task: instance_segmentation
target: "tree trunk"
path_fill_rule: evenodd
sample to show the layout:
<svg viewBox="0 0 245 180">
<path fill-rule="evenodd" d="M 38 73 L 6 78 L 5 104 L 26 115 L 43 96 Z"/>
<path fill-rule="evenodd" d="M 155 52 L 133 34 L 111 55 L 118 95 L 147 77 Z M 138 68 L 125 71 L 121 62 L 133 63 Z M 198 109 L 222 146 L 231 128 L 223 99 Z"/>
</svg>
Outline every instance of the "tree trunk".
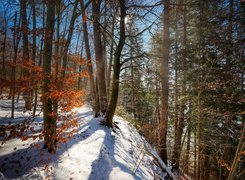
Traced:
<svg viewBox="0 0 245 180">
<path fill-rule="evenodd" d="M 111 76 L 112 64 L 113 60 L 114 48 L 114 39 L 111 39 L 110 50 L 110 56 L 108 68 L 107 77 L 107 91 L 108 97 L 110 96 L 111 88 Z M 115 21 L 115 20 L 116 19 L 114 15 L 112 18 L 112 27 L 111 32 L 110 32 L 112 37 L 114 37 Z M 111 9 L 114 8 L 113 3 L 110 4 L 112 5 Z"/>
<path fill-rule="evenodd" d="M 194 133 L 194 179 L 197 179 L 197 129 L 195 124 Z"/>
<path fill-rule="evenodd" d="M 65 20 L 63 33 L 61 37 L 62 41 L 61 39 L 61 43 L 60 52 L 64 52 L 65 41 L 65 37 L 67 32 L 68 16 L 68 12 L 66 10 L 65 17 L 66 17 Z M 61 56 L 58 58 L 62 59 L 63 57 L 63 53 L 58 54 Z"/>
<path fill-rule="evenodd" d="M 175 163 L 174 167 L 177 171 L 179 168 L 180 158 L 182 143 L 181 145 L 182 139 L 182 137 L 184 126 L 185 113 L 184 115 L 186 99 L 185 97 L 186 91 L 186 17 L 185 19 L 186 13 L 184 8 L 184 14 L 183 18 L 184 23 L 183 32 L 182 53 L 182 75 L 183 81 L 182 79 L 181 97 L 179 118 L 178 123 L 177 130 L 176 147 L 177 149 L 174 155 L 175 157 Z"/>
<path fill-rule="evenodd" d="M 202 157 L 202 132 L 201 134 L 202 129 L 200 128 L 202 128 L 201 115 L 201 104 L 200 100 L 201 102 L 200 96 L 201 98 L 200 83 L 200 78 L 199 76 L 198 85 L 198 97 L 197 102 L 198 100 L 197 105 L 197 127 L 198 125 L 197 130 L 197 143 L 198 147 L 197 158 L 197 179 L 200 180 L 201 170 L 201 166 L 202 160 L 201 155 Z M 200 77 L 200 74 L 199 75 Z"/>
<path fill-rule="evenodd" d="M 198 147 L 197 154 L 197 170 L 196 179 L 199 180 L 201 179 L 202 168 L 203 158 L 203 123 L 201 111 L 202 107 L 202 101 L 201 97 L 202 93 L 201 84 L 202 76 L 203 74 L 201 61 L 202 63 L 204 60 L 203 53 L 204 55 L 204 37 L 203 33 L 204 21 L 204 14 L 203 5 L 204 4 L 200 3 L 198 9 L 199 7 L 199 17 L 198 22 L 199 20 L 198 27 L 198 45 L 199 53 L 198 51 L 199 56 L 198 61 L 198 68 L 197 87 L 197 128 L 196 132 L 197 138 L 197 149 Z"/>
<path fill-rule="evenodd" d="M 105 123 L 108 127 L 112 127 L 113 125 L 113 118 L 117 104 L 119 89 L 119 85 L 120 69 L 121 65 L 120 64 L 121 54 L 123 47 L 125 43 L 126 36 L 125 35 L 125 21 L 126 13 L 125 0 L 121 0 L 119 1 L 120 3 L 120 35 L 119 40 L 114 56 L 115 60 L 114 58 L 113 74 L 112 91 L 111 93 L 110 102 L 107 110 L 105 119 Z"/>
<path fill-rule="evenodd" d="M 16 11 L 14 20 L 14 24 L 13 31 L 14 29 L 13 35 L 13 39 L 14 53 L 14 57 L 13 61 L 14 65 L 12 69 L 11 80 L 12 84 L 17 84 L 15 83 L 16 77 L 16 65 L 18 49 L 19 40 L 17 31 L 16 32 L 17 27 L 16 29 L 17 17 L 17 13 Z M 15 100 L 16 88 L 15 86 L 12 87 L 13 91 L 12 94 L 11 111 L 11 118 L 14 119 L 15 102 L 13 101 Z M 20 19 L 19 22 L 20 24 Z"/>
<path fill-rule="evenodd" d="M 102 59 L 104 59 L 105 65 L 105 80 L 109 79 L 108 78 L 107 69 L 108 68 L 107 63 L 107 51 L 106 42 L 107 44 L 106 40 L 107 42 L 106 36 L 106 32 L 108 28 L 107 17 L 107 3 L 109 2 L 105 1 L 104 10 L 104 15 L 103 13 L 104 18 L 103 27 L 104 25 L 102 35 L 103 44 L 102 47 L 103 51 L 103 55 Z M 106 86 L 106 88 L 107 98 L 109 102 L 109 97 L 110 93 L 108 91 L 108 87 Z M 106 85 L 108 84 L 104 84 Z"/>
<path fill-rule="evenodd" d="M 76 12 L 78 4 L 78 0 L 76 0 L 74 6 L 73 12 L 70 23 L 68 35 L 64 48 L 63 52 L 62 50 L 63 56 L 62 70 L 61 75 L 62 79 L 64 79 L 66 71 L 68 58 L 68 49 L 70 45 L 72 36 L 73 34 L 74 27 L 75 21 L 78 16 L 78 14 Z"/>
<path fill-rule="evenodd" d="M 26 0 L 20 0 L 20 7 L 22 22 L 22 29 L 23 51 L 23 61 L 24 63 L 29 61 L 29 57 L 28 42 L 28 25 L 27 21 L 26 4 Z M 23 94 L 23 97 L 25 101 L 25 109 L 27 110 L 31 110 L 32 106 L 31 97 L 31 90 L 28 88 L 32 88 L 29 86 L 29 82 L 26 83 L 27 88 Z M 24 75 L 25 77 L 29 77 L 29 72 L 26 68 L 24 71 Z"/>
<path fill-rule="evenodd" d="M 136 118 L 135 103 L 135 95 L 134 88 L 135 84 L 134 79 L 134 70 L 133 61 L 131 58 L 130 62 L 131 74 L 131 94 L 132 92 L 131 99 L 131 114 L 132 114 L 134 119 Z M 134 56 L 132 54 L 133 49 L 132 51 L 132 48 L 130 52 L 131 52 L 131 53 L 130 57 Z"/>
<path fill-rule="evenodd" d="M 100 103 L 99 94 L 98 90 L 99 92 L 98 87 L 98 79 L 99 78 L 95 77 L 95 86 L 96 90 L 95 88 L 96 91 L 95 92 L 97 105 L 96 103 L 97 107 L 96 105 L 95 117 L 98 117 L 100 114 Z"/>
<path fill-rule="evenodd" d="M 208 148 L 210 148 L 206 145 L 204 148 L 203 152 L 204 156 L 203 154 L 204 158 L 203 159 L 203 164 L 201 179 L 205 179 L 209 180 L 210 166 L 210 153 Z"/>
<path fill-rule="evenodd" d="M 244 153 L 245 149 L 245 123 L 243 123 L 243 128 L 240 138 L 239 143 L 237 147 L 236 153 L 234 158 L 233 161 L 230 172 L 229 173 L 228 180 L 235 180 L 237 175 L 238 175 L 237 173 L 237 169 L 239 164 L 242 152 Z"/>
<path fill-rule="evenodd" d="M 0 74 L 2 78 L 6 80 L 6 69 L 5 65 L 6 49 L 7 42 L 6 39 L 7 41 L 8 31 L 8 22 L 6 18 L 6 10 L 4 13 L 4 34 L 3 43 L 2 41 L 3 46 L 1 50 L 2 52 L 1 51 L 2 57 L 2 69 L 1 74 Z M 0 88 L 0 96 L 2 93 L 2 85 Z"/>
<path fill-rule="evenodd" d="M 175 95 L 174 99 L 175 103 L 175 112 L 174 131 L 174 143 L 172 155 L 172 163 L 174 167 L 175 165 L 177 160 L 176 153 L 177 155 L 178 143 L 177 145 L 178 130 L 179 112 L 179 104 L 178 100 L 179 94 L 178 77 L 179 76 L 178 63 L 178 52 L 179 54 L 178 47 L 178 29 L 177 31 L 178 25 L 178 12 L 177 10 L 178 6 L 176 6 L 175 9 L 175 32 L 176 30 L 175 37 L 175 68 L 174 66 L 175 72 L 175 84 L 174 89 Z M 174 2 L 177 3 L 178 3 L 178 1 Z"/>
<path fill-rule="evenodd" d="M 87 64 L 87 69 L 89 77 L 90 89 L 90 94 L 91 94 L 93 110 L 98 114 L 99 110 L 96 99 L 95 84 L 93 70 L 93 65 L 91 55 L 89 42 L 88 33 L 86 17 L 85 11 L 84 4 L 83 0 L 81 0 L 80 3 L 82 9 L 83 27 L 83 35 L 85 46 L 85 48 L 87 60 L 86 66 Z"/>
<path fill-rule="evenodd" d="M 31 1 L 33 12 L 32 17 L 33 15 L 33 37 L 32 52 L 32 57 L 33 63 L 35 66 L 36 52 L 36 15 L 35 0 L 33 0 Z M 33 112 L 33 116 L 35 116 L 36 112 L 37 104 L 37 82 L 38 84 L 37 80 L 34 80 L 35 87 L 34 98 Z M 33 99 L 32 97 L 31 99 Z M 33 92 L 32 93 L 33 95 Z"/>
<path fill-rule="evenodd" d="M 232 57 L 233 49 L 232 51 L 233 44 L 232 39 L 233 21 L 232 23 L 233 13 L 233 4 L 234 4 L 233 0 L 229 0 L 229 7 L 228 24 L 227 33 L 228 43 L 226 51 L 227 55 L 226 61 L 225 68 L 226 79 L 225 96 L 227 103 L 227 111 L 228 115 L 226 121 L 226 125 L 227 129 L 226 131 L 227 135 L 226 140 L 226 144 L 224 148 L 224 150 L 223 159 L 227 162 L 231 163 L 233 155 L 232 154 L 232 134 L 231 134 L 229 129 L 231 126 L 232 120 L 232 116 L 230 110 L 231 105 L 230 101 L 232 94 L 232 88 L 231 64 Z M 225 174 L 225 178 L 227 178 L 229 174 L 229 172 L 224 168 L 223 167 Z"/>
<path fill-rule="evenodd" d="M 56 66 L 55 67 L 55 82 L 58 83 L 58 79 L 60 63 L 60 52 L 59 54 L 60 46 L 60 1 L 57 1 L 56 13 L 57 15 L 56 37 L 55 52 L 55 62 Z M 58 106 L 59 100 L 57 99 L 55 99 L 53 103 L 54 114 L 57 116 L 58 116 Z"/>
<path fill-rule="evenodd" d="M 168 115 L 168 91 L 169 87 L 168 82 L 168 78 L 169 50 L 170 45 L 169 38 L 169 27 L 170 23 L 169 22 L 170 5 L 170 0 L 166 0 L 165 2 L 164 0 L 164 10 L 163 19 L 164 23 L 163 36 L 163 57 L 161 67 L 162 71 L 161 72 L 162 89 L 161 93 L 162 111 L 160 123 L 160 138 L 160 143 L 159 152 L 160 156 L 166 165 L 167 165 L 167 135 Z"/>
<path fill-rule="evenodd" d="M 40 49 L 39 60 L 38 64 L 39 68 L 42 64 L 43 52 L 44 36 L 44 32 L 43 30 L 40 43 L 40 47 L 39 45 Z M 33 112 L 33 116 L 35 116 L 36 112 L 37 105 L 38 95 L 38 86 L 35 87 L 35 92 L 34 105 Z M 44 29 L 45 23 L 45 5 L 43 5 L 43 14 L 42 14 L 43 16 L 42 21 L 43 25 L 43 29 Z"/>
<path fill-rule="evenodd" d="M 35 66 L 36 49 L 36 11 L 35 4 L 35 0 L 33 0 L 31 2 L 32 6 L 32 10 L 33 14 L 32 12 L 33 19 L 33 23 L 32 21 L 33 25 L 33 31 L 32 34 L 33 32 L 33 37 L 32 52 L 32 59 L 34 63 Z"/>
<path fill-rule="evenodd" d="M 107 104 L 106 84 L 105 81 L 105 61 L 103 58 L 103 51 L 101 39 L 100 17 L 100 10 L 101 0 L 96 0 L 98 1 L 93 1 L 92 4 L 93 23 L 94 43 L 95 52 L 96 68 L 96 73 L 98 85 L 98 90 L 100 106 L 100 112 L 104 114 L 106 112 Z"/>
<path fill-rule="evenodd" d="M 49 98 L 50 90 L 49 86 L 51 82 L 49 77 L 51 74 L 51 70 L 52 50 L 52 43 L 54 31 L 55 17 L 55 3 L 52 1 L 47 1 L 47 15 L 45 33 L 44 44 L 44 48 L 43 69 L 44 76 L 43 81 L 43 98 L 44 96 L 43 105 L 44 129 L 44 148 L 48 148 L 49 153 L 50 152 L 55 152 L 56 140 L 56 118 L 51 114 L 53 113 L 52 108 L 52 101 L 50 97 Z"/>
<path fill-rule="evenodd" d="M 184 163 L 184 171 L 187 175 L 189 173 L 189 169 L 190 155 L 190 151 L 191 135 L 191 127 L 190 122 L 191 124 L 190 120 L 190 116 L 188 119 L 187 135 L 187 138 L 186 151 Z"/>
</svg>

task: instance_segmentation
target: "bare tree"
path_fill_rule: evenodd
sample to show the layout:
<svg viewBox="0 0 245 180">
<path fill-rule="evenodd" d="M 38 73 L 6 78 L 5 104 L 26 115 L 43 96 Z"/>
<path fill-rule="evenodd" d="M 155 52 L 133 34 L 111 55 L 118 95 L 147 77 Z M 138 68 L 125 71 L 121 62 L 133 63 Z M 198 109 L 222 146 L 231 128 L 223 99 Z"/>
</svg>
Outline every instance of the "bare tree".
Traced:
<svg viewBox="0 0 245 180">
<path fill-rule="evenodd" d="M 20 24 L 20 18 L 18 24 L 17 23 L 17 13 L 16 11 L 14 19 L 13 34 L 13 41 L 14 55 L 13 60 L 14 66 L 12 68 L 11 76 L 11 80 L 15 85 L 13 88 L 12 92 L 12 96 L 11 111 L 11 118 L 14 118 L 15 101 L 16 88 L 18 87 L 14 87 L 17 85 L 15 84 L 16 76 L 16 66 L 17 58 L 18 48 L 20 40 L 20 33 L 17 32 L 17 26 L 21 25 Z"/>
<path fill-rule="evenodd" d="M 93 24 L 94 44 L 95 51 L 96 69 L 96 75 L 98 87 L 99 102 L 100 106 L 100 111 L 101 113 L 105 113 L 106 112 L 107 104 L 106 84 L 105 79 L 105 59 L 103 59 L 103 51 L 101 39 L 101 35 L 100 18 L 100 10 L 101 0 L 97 0 L 92 2 L 92 8 L 93 20 Z"/>
<path fill-rule="evenodd" d="M 126 36 L 125 35 L 125 21 L 126 13 L 125 0 L 121 0 L 119 1 L 120 7 L 120 35 L 118 44 L 116 48 L 114 56 L 113 75 L 112 89 L 109 106 L 108 106 L 105 119 L 106 120 L 105 124 L 110 127 L 114 126 L 113 125 L 113 118 L 117 104 L 119 89 L 119 80 L 120 74 L 121 62 L 120 64 L 121 54 L 122 50 L 125 43 Z"/>
<path fill-rule="evenodd" d="M 97 114 L 99 110 L 98 102 L 96 102 L 95 82 L 94 79 L 93 71 L 93 67 L 91 55 L 89 41 L 88 32 L 87 23 L 86 19 L 87 19 L 85 12 L 85 9 L 83 0 L 80 0 L 80 4 L 82 8 L 83 27 L 83 36 L 85 45 L 85 49 L 86 53 L 87 61 L 86 63 L 89 77 L 90 87 L 90 92 L 92 100 L 92 104 L 93 108 L 96 113 Z"/>
</svg>

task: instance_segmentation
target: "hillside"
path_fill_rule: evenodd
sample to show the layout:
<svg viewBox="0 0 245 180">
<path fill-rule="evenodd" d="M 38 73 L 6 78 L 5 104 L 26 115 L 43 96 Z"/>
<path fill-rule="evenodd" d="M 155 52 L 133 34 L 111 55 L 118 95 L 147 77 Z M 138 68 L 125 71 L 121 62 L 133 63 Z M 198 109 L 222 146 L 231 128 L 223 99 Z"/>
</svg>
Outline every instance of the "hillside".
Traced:
<svg viewBox="0 0 245 180">
<path fill-rule="evenodd" d="M 34 141 L 30 139 L 26 141 L 22 141 L 17 138 L 11 140 L 1 146 L 0 153 L 0 178 L 3 179 L 64 179 L 81 179 L 100 180 L 115 179 L 119 180 L 142 179 L 160 179 L 168 174 L 163 172 L 156 164 L 160 162 L 164 168 L 164 165 L 154 150 L 137 131 L 135 128 L 122 118 L 115 116 L 114 121 L 117 127 L 113 130 L 101 125 L 100 118 L 93 118 L 93 113 L 88 105 L 82 107 L 76 109 L 79 123 L 78 131 L 67 143 L 59 144 L 56 154 L 51 155 L 47 151 L 42 149 L 42 142 L 36 142 L 36 145 L 30 146 Z M 38 117 L 32 124 L 37 128 L 42 128 L 42 118 Z M 1 125 L 9 123 L 10 119 L 2 118 Z M 1 117 L 4 117 L 5 110 L 1 108 Z M 158 158 L 157 163 L 148 152 Z M 24 118 L 16 118 L 15 123 L 20 120 Z"/>
</svg>

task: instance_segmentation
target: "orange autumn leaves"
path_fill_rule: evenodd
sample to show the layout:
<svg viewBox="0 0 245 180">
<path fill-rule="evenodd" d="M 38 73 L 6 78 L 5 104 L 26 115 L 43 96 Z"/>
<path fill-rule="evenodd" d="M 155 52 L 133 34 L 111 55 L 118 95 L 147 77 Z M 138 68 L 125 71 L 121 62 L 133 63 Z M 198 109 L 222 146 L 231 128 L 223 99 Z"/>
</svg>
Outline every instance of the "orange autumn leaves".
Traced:
<svg viewBox="0 0 245 180">
<path fill-rule="evenodd" d="M 71 113 L 71 111 L 74 107 L 78 107 L 84 104 L 84 100 L 86 95 L 86 90 L 78 88 L 78 84 L 79 80 L 87 78 L 87 72 L 85 67 L 82 66 L 86 66 L 85 60 L 75 55 L 69 55 L 69 64 L 66 70 L 65 77 L 62 78 L 62 72 L 61 63 L 55 64 L 52 65 L 52 73 L 47 77 L 51 82 L 48 93 L 42 94 L 40 100 L 42 101 L 49 97 L 52 101 L 52 103 L 58 102 L 59 109 L 58 113 L 52 113 L 51 116 L 57 119 L 57 128 L 55 136 L 58 142 L 63 143 L 67 142 L 77 131 L 78 124 L 78 120 L 75 113 Z M 11 66 L 15 67 L 17 72 L 20 72 L 24 70 L 28 71 L 29 76 L 21 75 L 17 74 L 16 79 L 7 81 L 5 82 L 10 86 L 4 86 L 7 87 L 14 88 L 18 88 L 18 91 L 23 92 L 26 90 L 32 91 L 37 87 L 40 94 L 42 89 L 43 83 L 43 78 L 48 76 L 44 74 L 42 68 L 34 63 L 31 59 L 28 61 L 17 61 L 16 63 L 12 63 Z M 34 118 L 30 117 L 17 124 L 9 125 L 5 125 L 0 127 L 0 134 L 4 136 L 3 144 L 10 139 L 18 137 L 23 141 L 25 141 L 29 139 L 38 140 L 38 141 L 43 140 L 44 130 L 37 128 L 40 130 L 34 130 L 35 122 L 33 125 Z"/>
</svg>

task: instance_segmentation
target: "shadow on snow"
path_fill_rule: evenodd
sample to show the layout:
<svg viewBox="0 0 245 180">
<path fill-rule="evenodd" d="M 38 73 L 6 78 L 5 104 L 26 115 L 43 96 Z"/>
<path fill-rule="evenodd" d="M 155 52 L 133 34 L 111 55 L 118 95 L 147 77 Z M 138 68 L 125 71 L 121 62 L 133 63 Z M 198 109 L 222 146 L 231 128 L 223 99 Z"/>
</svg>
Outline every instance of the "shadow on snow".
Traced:
<svg viewBox="0 0 245 180">
<path fill-rule="evenodd" d="M 110 174 L 114 168 L 118 167 L 124 172 L 132 175 L 132 171 L 125 165 L 119 162 L 115 158 L 115 137 L 111 135 L 111 129 L 98 124 L 100 123 L 98 118 L 93 118 L 78 128 L 78 133 L 73 136 L 71 140 L 64 144 L 59 144 L 56 154 L 52 155 L 45 150 L 41 149 L 43 142 L 38 142 L 36 146 L 33 146 L 16 150 L 14 152 L 4 155 L 0 157 L 0 180 L 1 178 L 1 173 L 7 178 L 17 178 L 19 177 L 32 179 L 35 178 L 41 178 L 41 170 L 36 168 L 42 166 L 43 171 L 47 166 L 49 162 L 59 163 L 61 155 L 67 151 L 69 155 L 69 148 L 85 140 L 97 131 L 100 130 L 105 131 L 105 135 L 100 150 L 99 154 L 97 159 L 92 162 L 92 169 L 88 179 L 90 180 L 97 179 L 109 179 Z M 94 115 L 92 111 L 84 113 L 79 113 L 78 115 L 79 119 L 85 118 Z M 140 179 L 140 177 L 133 175 L 135 179 Z"/>
</svg>

